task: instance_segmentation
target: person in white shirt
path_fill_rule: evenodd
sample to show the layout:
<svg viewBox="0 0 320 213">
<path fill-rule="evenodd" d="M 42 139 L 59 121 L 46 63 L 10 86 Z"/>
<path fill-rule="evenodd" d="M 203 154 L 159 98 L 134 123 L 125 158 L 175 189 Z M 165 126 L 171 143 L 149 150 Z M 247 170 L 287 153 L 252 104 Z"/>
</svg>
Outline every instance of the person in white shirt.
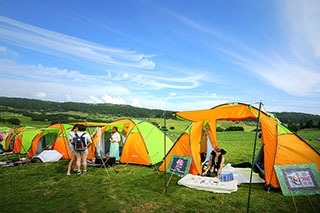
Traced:
<svg viewBox="0 0 320 213">
<path fill-rule="evenodd" d="M 111 135 L 110 142 L 111 142 L 110 147 L 109 154 L 111 157 L 115 157 L 116 161 L 119 161 L 119 144 L 121 140 L 121 136 L 120 135 L 117 131 L 117 127 L 113 127 L 112 132 L 113 130 L 113 134 Z"/>
<path fill-rule="evenodd" d="M 67 175 L 71 175 L 71 169 L 72 165 L 76 163 L 75 152 L 73 143 L 73 139 L 75 136 L 76 131 L 78 131 L 78 127 L 79 125 L 77 124 L 76 123 L 70 132 L 68 136 L 68 142 L 71 153 L 71 159 L 68 165 L 68 168 Z M 74 170 L 77 170 L 75 164 Z"/>
<path fill-rule="evenodd" d="M 91 145 L 92 142 L 91 137 L 87 134 L 85 132 L 86 128 L 87 127 L 83 125 L 79 125 L 78 128 L 78 129 L 80 132 L 75 134 L 76 137 L 84 137 L 86 145 L 86 149 L 83 151 L 79 151 L 75 150 L 76 160 L 76 166 L 78 170 L 78 174 L 81 174 L 80 165 L 81 160 L 81 156 L 82 156 L 83 166 L 83 174 L 87 174 L 87 164 L 88 146 L 88 140 Z"/>
</svg>

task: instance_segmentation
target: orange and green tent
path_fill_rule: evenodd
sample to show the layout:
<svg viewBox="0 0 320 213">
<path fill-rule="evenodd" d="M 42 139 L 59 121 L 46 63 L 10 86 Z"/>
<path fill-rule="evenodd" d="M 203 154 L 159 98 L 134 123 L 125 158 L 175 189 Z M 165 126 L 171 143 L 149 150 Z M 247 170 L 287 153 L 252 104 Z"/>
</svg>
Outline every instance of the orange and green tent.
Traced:
<svg viewBox="0 0 320 213">
<path fill-rule="evenodd" d="M 201 162 L 200 155 L 202 147 L 201 144 L 204 128 L 206 131 L 210 142 L 213 148 L 217 145 L 216 128 L 216 120 L 240 120 L 258 117 L 259 110 L 251 105 L 239 103 L 234 104 L 226 104 L 220 105 L 211 109 L 205 110 L 178 112 L 175 113 L 176 116 L 193 122 L 191 126 L 181 135 L 166 157 L 167 165 L 162 164 L 160 168 L 161 171 L 165 171 L 170 161 L 171 155 L 179 155 L 192 157 L 193 161 L 190 169 L 190 173 L 195 174 L 201 174 Z M 273 166 L 282 165 L 305 164 L 315 163 L 320 171 L 320 154 L 310 145 L 304 140 L 281 124 L 280 121 L 269 114 L 265 112 L 261 112 L 260 117 L 260 121 L 262 133 L 262 141 L 264 164 L 264 172 L 266 184 L 267 186 L 279 188 L 280 186 Z"/>
<path fill-rule="evenodd" d="M 120 157 L 120 162 L 124 163 L 128 163 L 144 165 L 154 165 L 162 161 L 167 152 L 171 149 L 173 143 L 169 137 L 164 135 L 164 133 L 150 122 L 140 120 L 132 119 L 123 119 L 111 123 L 101 128 L 93 138 L 95 146 L 99 149 L 99 145 L 104 134 L 111 131 L 113 127 L 117 127 L 120 134 L 124 136 L 123 140 L 124 144 L 121 156 Z M 166 150 L 164 153 L 164 142 L 166 136 Z"/>
</svg>

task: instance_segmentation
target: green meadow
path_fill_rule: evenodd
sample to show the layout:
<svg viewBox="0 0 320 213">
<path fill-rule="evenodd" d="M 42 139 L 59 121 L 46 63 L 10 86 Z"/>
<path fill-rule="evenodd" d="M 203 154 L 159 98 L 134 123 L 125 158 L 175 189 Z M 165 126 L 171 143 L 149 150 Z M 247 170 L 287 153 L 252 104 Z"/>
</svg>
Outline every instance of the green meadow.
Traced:
<svg viewBox="0 0 320 213">
<path fill-rule="evenodd" d="M 56 163 L 36 163 L 8 168 L 0 168 L 0 181 L 3 191 L 0 195 L 1 212 L 99 212 L 177 212 L 181 211 L 196 212 L 211 212 L 215 211 L 232 212 L 246 212 L 249 186 L 245 184 L 240 185 L 237 192 L 230 194 L 217 194 L 186 188 L 177 184 L 179 177 L 174 175 L 168 187 L 168 194 L 163 194 L 165 178 L 163 173 L 159 173 L 152 168 L 144 166 L 120 164 L 114 167 L 118 170 L 117 174 L 111 167 L 107 171 L 103 168 L 89 168 L 87 175 L 78 175 L 74 173 L 70 176 L 66 176 L 68 160 L 62 160 Z M 255 133 L 250 131 L 242 132 L 217 132 L 218 144 L 227 150 L 226 163 L 232 163 L 251 162 Z M 292 196 L 283 196 L 280 190 L 265 192 L 263 184 L 253 184 L 251 196 L 250 211 L 255 212 L 295 212 Z M 294 197 L 299 212 L 317 212 L 320 207 L 320 194 L 310 196 L 298 196 Z M 319 128 L 310 130 L 302 130 L 298 134 L 309 141 L 320 152 L 320 142 L 315 140 L 320 137 Z M 167 121 L 168 127 L 175 126 L 175 130 L 169 130 L 173 134 L 184 129 L 189 122 L 171 120 Z M 227 121 L 223 121 L 217 125 L 235 125 Z M 257 143 L 257 151 L 260 149 L 260 139 Z M 248 130 L 254 129 L 255 125 L 249 125 Z"/>
</svg>

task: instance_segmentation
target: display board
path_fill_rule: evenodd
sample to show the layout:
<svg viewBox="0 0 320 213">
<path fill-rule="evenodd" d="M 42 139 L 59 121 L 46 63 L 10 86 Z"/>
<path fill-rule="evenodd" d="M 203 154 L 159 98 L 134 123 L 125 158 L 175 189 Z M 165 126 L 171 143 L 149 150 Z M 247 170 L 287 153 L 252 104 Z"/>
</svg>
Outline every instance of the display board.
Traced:
<svg viewBox="0 0 320 213">
<path fill-rule="evenodd" d="M 276 173 L 283 195 L 289 196 L 294 195 L 301 195 L 320 194 L 320 174 L 318 169 L 315 164 L 295 164 L 297 165 L 292 165 L 274 166 Z"/>
<path fill-rule="evenodd" d="M 168 173 L 172 173 L 181 177 L 183 177 L 189 173 L 190 168 L 192 160 L 192 158 L 183 156 L 173 155 L 172 154 L 170 161 L 169 166 L 167 170 Z"/>
</svg>

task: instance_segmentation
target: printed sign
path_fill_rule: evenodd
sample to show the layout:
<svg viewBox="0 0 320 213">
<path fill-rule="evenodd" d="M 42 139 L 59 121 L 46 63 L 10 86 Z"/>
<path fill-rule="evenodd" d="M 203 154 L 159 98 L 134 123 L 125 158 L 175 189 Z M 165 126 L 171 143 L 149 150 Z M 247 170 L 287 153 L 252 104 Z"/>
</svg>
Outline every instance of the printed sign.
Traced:
<svg viewBox="0 0 320 213">
<path fill-rule="evenodd" d="M 275 169 L 278 179 L 283 194 L 287 196 L 296 195 L 301 195 L 320 194 L 320 175 L 316 165 L 314 164 L 299 164 L 295 165 L 275 166 Z"/>
<path fill-rule="evenodd" d="M 184 177 L 189 172 L 192 160 L 192 158 L 183 156 L 173 155 L 171 157 L 169 166 L 167 170 L 168 173 L 172 173 L 177 175 L 181 177 Z"/>
</svg>

